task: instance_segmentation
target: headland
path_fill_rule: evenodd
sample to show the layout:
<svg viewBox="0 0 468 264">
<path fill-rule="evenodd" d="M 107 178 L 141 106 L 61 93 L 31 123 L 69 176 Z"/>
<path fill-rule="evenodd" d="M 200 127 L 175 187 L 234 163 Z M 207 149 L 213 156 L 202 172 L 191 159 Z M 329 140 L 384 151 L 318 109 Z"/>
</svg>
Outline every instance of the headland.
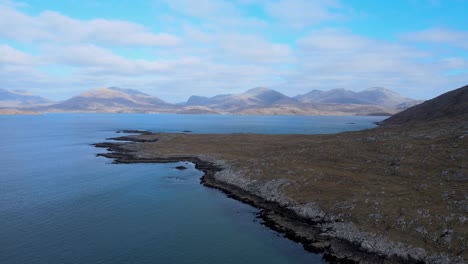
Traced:
<svg viewBox="0 0 468 264">
<path fill-rule="evenodd" d="M 99 155 L 111 158 L 120 163 L 190 161 L 205 173 L 200 182 L 207 186 L 220 189 L 231 197 L 259 208 L 265 225 L 284 233 L 286 237 L 301 242 L 307 250 L 323 253 L 324 258 L 332 262 L 361 263 L 464 263 L 468 258 L 468 113 L 463 112 L 426 120 L 401 124 L 388 123 L 374 129 L 328 135 L 269 135 L 247 134 L 145 133 L 120 138 L 128 142 L 100 143 L 95 146 L 108 148 L 110 152 Z"/>
</svg>

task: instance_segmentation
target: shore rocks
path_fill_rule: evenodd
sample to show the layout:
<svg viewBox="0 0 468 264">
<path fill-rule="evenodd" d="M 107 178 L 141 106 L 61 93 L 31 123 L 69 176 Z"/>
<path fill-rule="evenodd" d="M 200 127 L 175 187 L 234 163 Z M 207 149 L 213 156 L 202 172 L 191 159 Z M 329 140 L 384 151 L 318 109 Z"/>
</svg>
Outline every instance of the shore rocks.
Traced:
<svg viewBox="0 0 468 264">
<path fill-rule="evenodd" d="M 444 169 L 438 170 L 436 181 L 418 180 L 423 174 L 419 172 L 404 176 L 402 171 L 408 171 L 407 165 L 423 159 L 413 153 L 407 153 L 404 157 L 388 155 L 381 151 L 406 151 L 407 141 L 400 144 L 386 143 L 385 133 L 391 134 L 387 131 L 370 133 L 364 132 L 356 135 L 342 134 L 332 141 L 324 136 L 279 136 L 293 143 L 280 144 L 277 136 L 247 135 L 202 135 L 177 133 L 173 134 L 149 134 L 132 137 L 132 142 L 95 144 L 114 152 L 101 155 L 113 159 L 118 163 L 155 162 L 193 162 L 196 168 L 204 172 L 201 182 L 206 186 L 219 189 L 232 198 L 253 205 L 261 210 L 260 216 L 263 224 L 282 233 L 288 238 L 303 244 L 305 249 L 315 252 L 321 252 L 328 261 L 346 263 L 463 263 L 463 254 L 448 247 L 459 241 L 461 237 L 456 225 L 467 221 L 462 214 L 439 214 L 430 205 L 435 196 L 426 194 L 434 193 L 441 202 L 459 211 L 465 207 L 468 192 L 448 188 L 444 184 L 457 180 L 453 170 L 444 162 Z M 411 238 L 421 235 L 431 243 L 435 238 L 437 245 L 452 250 L 451 255 L 434 254 L 429 251 L 400 242 L 396 233 L 405 236 L 403 232 L 413 232 Z M 355 145 L 372 154 L 377 150 L 377 155 L 368 155 L 358 159 L 348 155 L 343 151 L 350 148 L 347 144 Z M 443 228 L 432 230 L 425 222 L 441 223 L 440 217 L 451 217 Z M 337 139 L 344 141 L 344 148 L 335 148 L 336 155 L 325 155 Z M 397 242 L 384 235 L 386 227 L 395 229 Z M 392 192 L 391 187 L 401 187 L 400 181 L 407 181 L 400 193 Z M 415 141 L 410 151 L 425 148 Z M 327 149 L 322 144 L 309 142 L 324 139 L 327 144 Z M 306 199 L 292 199 L 288 195 L 296 198 L 308 191 Z M 388 208 L 401 208 L 396 214 L 389 213 Z M 408 200 L 408 194 L 417 195 L 419 200 Z M 328 204 L 322 202 L 325 195 L 332 198 Z M 429 236 L 414 230 L 420 226 Z M 455 154 L 464 154 L 463 150 L 455 149 Z M 385 150 L 373 144 L 384 144 Z M 360 213 L 359 218 L 353 218 L 355 213 Z M 376 169 L 371 173 L 366 172 L 371 168 Z M 332 191 L 325 194 L 327 188 Z M 408 206 L 417 206 L 413 210 Z M 403 236 L 400 241 L 405 241 Z"/>
</svg>

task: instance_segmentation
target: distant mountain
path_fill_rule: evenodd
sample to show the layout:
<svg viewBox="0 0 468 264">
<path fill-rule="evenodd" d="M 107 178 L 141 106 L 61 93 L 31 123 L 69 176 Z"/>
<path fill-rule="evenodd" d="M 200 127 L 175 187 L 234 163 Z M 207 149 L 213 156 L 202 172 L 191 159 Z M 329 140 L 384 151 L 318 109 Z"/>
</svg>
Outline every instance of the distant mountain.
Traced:
<svg viewBox="0 0 468 264">
<path fill-rule="evenodd" d="M 250 114 L 259 115 L 375 115 L 382 116 L 391 115 L 385 110 L 380 107 L 372 105 L 343 104 L 334 104 L 316 103 L 311 104 L 282 105 L 278 105 L 271 107 L 253 108 L 249 108 L 236 112 L 236 113 L 248 115 Z"/>
<path fill-rule="evenodd" d="M 6 108 L 15 107 L 25 107 L 34 105 L 47 104 L 51 102 L 50 100 L 44 98 L 39 96 L 33 95 L 27 92 L 19 90 L 12 90 L 0 89 L 0 107 Z"/>
<path fill-rule="evenodd" d="M 128 89 L 123 89 L 115 87 L 108 87 L 91 90 L 62 102 L 48 106 L 43 110 L 50 111 L 81 111 L 104 112 L 141 112 L 156 111 L 160 109 L 165 109 L 172 108 L 173 105 L 166 102 L 158 98 L 141 92 L 136 90 Z"/>
<path fill-rule="evenodd" d="M 303 95 L 299 95 L 295 97 L 298 101 L 305 103 L 323 103 L 346 104 L 368 104 L 366 100 L 359 98 L 356 92 L 340 88 L 339 89 L 335 89 L 327 91 L 316 90 L 312 90 L 312 91 Z"/>
<path fill-rule="evenodd" d="M 218 105 L 222 105 L 225 100 L 230 97 L 234 95 L 230 94 L 220 94 L 222 95 L 217 95 L 213 97 L 209 97 L 199 96 L 194 95 L 190 96 L 188 100 L 184 105 L 191 106 L 199 106 Z"/>
<path fill-rule="evenodd" d="M 382 88 L 372 88 L 359 92 L 343 89 L 335 89 L 327 91 L 314 90 L 306 94 L 297 96 L 292 98 L 274 90 L 266 88 L 254 88 L 240 94 L 225 94 L 212 97 L 191 96 L 185 105 L 190 106 L 202 106 L 221 111 L 231 112 L 243 114 L 296 114 L 300 115 L 325 114 L 340 114 L 379 115 L 390 115 L 421 102 L 416 100 L 406 98 L 388 89 Z"/>
<path fill-rule="evenodd" d="M 254 88 L 240 94 L 231 94 L 219 95 L 212 97 L 208 97 L 194 96 L 190 97 L 186 104 L 191 106 L 196 105 L 208 107 L 214 109 L 228 111 L 238 111 L 249 108 L 270 107 L 276 105 L 298 104 L 298 101 L 272 89 L 266 88 Z"/>
<path fill-rule="evenodd" d="M 211 97 L 191 96 L 186 103 L 172 104 L 168 103 L 154 96 L 136 90 L 113 87 L 108 87 L 87 91 L 62 102 L 52 103 L 40 97 L 30 95 L 24 92 L 0 90 L 0 102 L 4 102 L 0 107 L 4 109 L 3 113 L 40 112 L 107 112 L 144 113 L 217 114 L 223 113 L 242 114 L 285 115 L 391 115 L 416 104 L 421 101 L 406 98 L 385 88 L 373 88 L 358 92 L 342 89 L 336 89 L 328 91 L 314 90 L 306 94 L 292 98 L 272 89 L 260 87 L 251 89 L 239 94 L 222 94 Z M 9 102 L 11 107 L 4 103 Z"/>
<path fill-rule="evenodd" d="M 348 104 L 371 105 L 377 105 L 386 108 L 397 109 L 401 109 L 407 106 L 411 106 L 421 102 L 417 100 L 406 98 L 386 88 L 372 88 L 359 92 L 343 89 L 335 89 L 327 91 L 314 90 L 308 93 L 294 97 L 299 101 L 305 103 L 319 102 L 320 103 Z"/>
<path fill-rule="evenodd" d="M 407 109 L 381 122 L 384 125 L 393 125 L 413 122 L 432 121 L 445 118 L 454 119 L 460 118 L 466 122 L 468 119 L 468 85 L 446 93 L 420 104 Z"/>
</svg>

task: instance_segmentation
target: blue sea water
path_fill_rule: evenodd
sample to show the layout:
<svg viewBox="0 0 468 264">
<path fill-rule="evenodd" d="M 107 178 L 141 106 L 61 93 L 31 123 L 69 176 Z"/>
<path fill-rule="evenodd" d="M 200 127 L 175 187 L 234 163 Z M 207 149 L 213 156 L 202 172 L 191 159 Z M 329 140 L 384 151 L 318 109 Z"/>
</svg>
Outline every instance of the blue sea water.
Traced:
<svg viewBox="0 0 468 264">
<path fill-rule="evenodd" d="M 375 127 L 373 122 L 382 120 L 382 117 L 259 116 L 193 115 L 85 114 L 47 114 L 35 116 L 0 116 L 0 264 L 32 263 L 62 264 L 71 263 L 301 263 L 323 263 L 320 256 L 304 251 L 300 245 L 286 239 L 258 223 L 255 217 L 257 209 L 228 198 L 220 192 L 200 185 L 199 180 L 202 174 L 189 164 L 189 170 L 180 171 L 175 169 L 178 164 L 111 164 L 111 160 L 94 155 L 105 150 L 95 148 L 89 145 L 119 135 L 115 131 L 125 129 L 139 129 L 157 132 L 179 132 L 190 129 L 194 133 L 263 133 L 274 134 L 283 133 L 306 134 L 331 133 Z"/>
</svg>

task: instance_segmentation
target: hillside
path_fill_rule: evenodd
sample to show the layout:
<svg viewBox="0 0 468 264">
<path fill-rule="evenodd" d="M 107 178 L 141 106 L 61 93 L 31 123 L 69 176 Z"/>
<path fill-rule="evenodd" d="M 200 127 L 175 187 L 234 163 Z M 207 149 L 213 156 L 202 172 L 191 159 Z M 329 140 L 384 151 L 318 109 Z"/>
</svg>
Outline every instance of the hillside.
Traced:
<svg viewBox="0 0 468 264">
<path fill-rule="evenodd" d="M 235 94 L 219 95 L 209 98 L 210 97 L 191 96 L 185 105 L 196 105 L 205 106 L 213 109 L 233 112 L 240 111 L 245 109 L 269 107 L 277 105 L 293 105 L 298 103 L 296 100 L 274 90 L 266 88 L 254 88 L 240 94 Z"/>
<path fill-rule="evenodd" d="M 421 102 L 417 100 L 406 98 L 388 89 L 377 87 L 375 88 L 370 88 L 359 92 L 343 89 L 335 89 L 327 91 L 314 90 L 308 93 L 294 97 L 299 101 L 305 103 L 311 103 L 315 102 L 324 103 L 347 104 L 372 105 L 376 105 L 382 107 L 396 109 L 408 106 L 408 107 Z"/>
<path fill-rule="evenodd" d="M 205 174 L 201 182 L 208 186 L 221 189 L 232 197 L 262 208 L 261 215 L 266 225 L 285 233 L 287 237 L 303 243 L 305 248 L 317 252 L 324 252 L 328 260 L 346 263 L 466 263 L 468 259 L 468 231 L 467 227 L 468 189 L 468 148 L 467 85 L 407 110 L 388 119 L 384 125 L 373 129 L 329 135 L 324 135 L 184 134 L 147 133 L 124 138 L 135 142 L 116 144 L 108 142 L 97 146 L 109 148 L 114 152 L 101 154 L 122 163 L 184 161 L 194 162 Z"/>
<path fill-rule="evenodd" d="M 136 90 L 128 89 L 123 89 L 115 87 L 108 87 L 91 90 L 59 103 L 41 109 L 49 111 L 81 111 L 104 112 L 116 112 L 123 111 L 127 112 L 154 111 L 161 109 L 169 109 L 173 107 L 172 105 L 158 98 L 141 92 Z"/>
<path fill-rule="evenodd" d="M 382 88 L 372 88 L 360 92 L 356 92 L 344 89 L 336 89 L 328 91 L 324 91 L 314 90 L 306 94 L 293 97 L 289 97 L 272 89 L 264 88 L 255 88 L 240 94 L 225 94 L 212 97 L 191 96 L 185 105 L 194 106 L 202 106 L 211 108 L 216 110 L 244 114 L 259 114 L 270 115 L 274 114 L 291 115 L 345 115 L 349 114 L 364 115 L 389 115 L 397 112 L 419 103 L 422 101 L 406 98 L 390 90 Z"/>
<path fill-rule="evenodd" d="M 51 101 L 40 96 L 34 95 L 29 93 L 25 91 L 0 89 L 0 107 L 24 107 L 51 103 Z"/>
<path fill-rule="evenodd" d="M 6 109 L 10 112 L 32 111 L 37 112 L 87 112 L 150 113 L 215 114 L 235 114 L 284 115 L 391 115 L 421 102 L 416 100 L 406 98 L 387 89 L 379 88 L 373 88 L 358 92 L 342 89 L 336 89 L 328 91 L 321 91 L 315 90 L 303 95 L 290 97 L 272 89 L 260 87 L 251 89 L 239 94 L 223 94 L 210 97 L 197 96 L 193 95 L 185 103 L 173 104 L 164 101 L 157 97 L 132 89 L 124 89 L 116 87 L 107 87 L 88 91 L 61 102 L 51 103 L 40 97 L 30 95 L 25 93 L 0 90 L 0 108 Z"/>
<path fill-rule="evenodd" d="M 453 119 L 461 118 L 465 117 L 465 120 L 468 120 L 468 85 L 441 95 L 433 99 L 427 101 L 419 105 L 406 109 L 406 110 L 392 116 L 380 123 L 384 125 L 392 125 L 418 122 L 431 121 L 444 118 Z"/>
</svg>

